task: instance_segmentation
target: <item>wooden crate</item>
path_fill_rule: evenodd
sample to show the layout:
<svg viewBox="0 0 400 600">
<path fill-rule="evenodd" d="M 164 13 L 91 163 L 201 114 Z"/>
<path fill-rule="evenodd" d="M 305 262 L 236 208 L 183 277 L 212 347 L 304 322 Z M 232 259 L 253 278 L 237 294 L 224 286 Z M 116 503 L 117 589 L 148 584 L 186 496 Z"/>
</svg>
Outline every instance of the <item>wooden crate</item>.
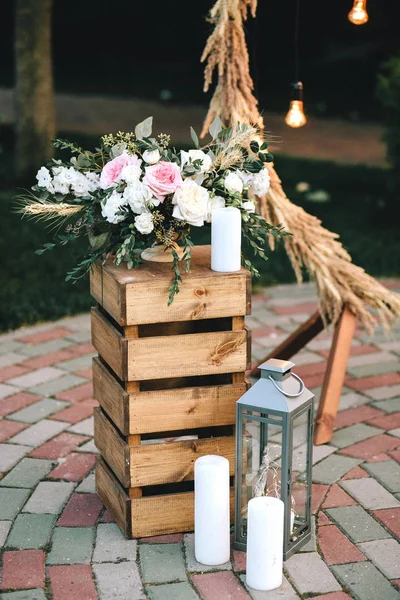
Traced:
<svg viewBox="0 0 400 600">
<path fill-rule="evenodd" d="M 194 248 L 191 272 L 185 276 L 181 291 L 171 306 L 167 306 L 168 289 L 171 281 L 171 264 L 146 263 L 138 269 L 129 271 L 124 266 L 116 267 L 110 260 L 103 267 L 97 266 L 91 276 L 91 290 L 99 305 L 92 312 L 92 342 L 99 354 L 93 361 L 94 396 L 101 406 L 95 412 L 95 442 L 101 454 L 96 467 L 96 486 L 99 494 L 120 527 L 128 536 L 143 537 L 193 529 L 193 494 L 194 462 L 200 455 L 213 454 L 224 456 L 230 461 L 230 472 L 233 477 L 235 445 L 234 434 L 236 400 L 248 389 L 244 373 L 249 368 L 250 336 L 243 319 L 250 310 L 250 275 L 245 269 L 228 275 L 210 271 L 210 247 Z"/>
</svg>

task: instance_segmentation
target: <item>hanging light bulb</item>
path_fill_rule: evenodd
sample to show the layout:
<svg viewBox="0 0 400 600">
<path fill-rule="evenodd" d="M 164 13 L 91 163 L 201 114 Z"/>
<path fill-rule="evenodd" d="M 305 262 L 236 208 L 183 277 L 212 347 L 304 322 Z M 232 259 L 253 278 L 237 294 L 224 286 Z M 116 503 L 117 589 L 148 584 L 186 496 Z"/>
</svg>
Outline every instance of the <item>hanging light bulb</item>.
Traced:
<svg viewBox="0 0 400 600">
<path fill-rule="evenodd" d="M 356 25 L 361 25 L 367 23 L 369 19 L 369 17 L 366 10 L 366 6 L 367 0 L 354 0 L 354 4 L 352 10 L 348 13 L 348 18 L 350 22 Z"/>
<path fill-rule="evenodd" d="M 292 101 L 291 99 L 289 110 L 285 118 L 285 121 L 287 125 L 293 128 L 297 128 L 301 127 L 305 125 L 307 121 L 306 117 L 304 113 L 302 95 L 303 86 L 302 82 L 298 82 L 292 85 L 294 91 Z"/>
</svg>

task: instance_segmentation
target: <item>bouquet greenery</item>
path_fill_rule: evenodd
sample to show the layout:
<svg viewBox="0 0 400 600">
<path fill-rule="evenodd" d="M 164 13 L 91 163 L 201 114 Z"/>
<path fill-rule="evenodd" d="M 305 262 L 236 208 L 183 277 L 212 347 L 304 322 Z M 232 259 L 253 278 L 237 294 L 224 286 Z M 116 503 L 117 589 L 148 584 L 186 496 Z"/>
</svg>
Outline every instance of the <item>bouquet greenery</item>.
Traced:
<svg viewBox="0 0 400 600">
<path fill-rule="evenodd" d="M 58 225 L 54 241 L 37 250 L 38 255 L 53 248 L 57 242 L 64 245 L 83 235 L 87 235 L 89 244 L 87 254 L 72 271 L 68 273 L 66 279 L 76 280 L 86 273 L 96 261 L 103 261 L 112 255 L 116 264 L 126 261 L 128 269 L 136 267 L 142 262 L 142 251 L 157 244 L 163 245 L 172 252 L 173 281 L 169 291 L 169 303 L 172 302 L 181 282 L 181 258 L 186 272 L 190 269 L 191 249 L 193 245 L 190 235 L 191 227 L 199 227 L 211 222 L 213 209 L 230 206 L 240 208 L 242 219 L 242 232 L 255 254 L 265 259 L 268 235 L 279 237 L 287 235 L 280 226 L 274 227 L 256 213 L 256 196 L 263 196 L 268 190 L 270 182 L 268 169 L 264 164 L 273 160 L 266 142 L 260 141 L 259 133 L 255 128 L 242 124 L 224 129 L 218 117 L 210 127 L 211 142 L 201 148 L 195 131 L 191 129 L 194 150 L 178 152 L 169 146 L 170 136 L 162 133 L 156 138 L 152 137 L 152 116 L 137 125 L 134 133 L 120 133 L 102 136 L 100 145 L 93 153 L 67 141 L 58 139 L 53 142 L 54 147 L 71 152 L 69 160 L 52 160 L 37 172 L 37 183 L 29 193 L 19 197 L 23 214 L 55 221 Z M 253 274 L 259 275 L 249 257 L 243 256 L 243 263 Z M 179 255 L 177 244 L 182 247 Z"/>
</svg>

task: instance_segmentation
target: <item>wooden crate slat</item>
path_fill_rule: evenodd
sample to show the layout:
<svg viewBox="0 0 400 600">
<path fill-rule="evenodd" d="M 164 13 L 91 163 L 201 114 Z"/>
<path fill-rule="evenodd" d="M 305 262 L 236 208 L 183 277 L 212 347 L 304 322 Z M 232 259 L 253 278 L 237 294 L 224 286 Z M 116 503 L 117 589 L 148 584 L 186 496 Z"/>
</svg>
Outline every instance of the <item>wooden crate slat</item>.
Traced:
<svg viewBox="0 0 400 600">
<path fill-rule="evenodd" d="M 110 466 L 124 487 L 129 487 L 130 480 L 129 467 L 129 451 L 128 446 L 120 436 L 109 420 L 100 408 L 94 408 L 94 437 L 97 448 Z"/>
<path fill-rule="evenodd" d="M 194 463 L 197 458 L 210 454 L 220 455 L 228 459 L 230 464 L 230 474 L 234 475 L 235 461 L 235 436 L 188 440 L 158 444 L 135 446 L 129 446 L 130 456 L 131 487 L 151 485 L 158 485 L 172 482 L 176 483 L 194 479 Z"/>
<path fill-rule="evenodd" d="M 127 537 L 131 537 L 132 533 L 131 528 L 131 501 L 126 492 L 103 459 L 101 457 L 97 457 L 95 472 L 96 486 L 96 490 L 98 494 L 113 518 L 121 530 Z"/>
<path fill-rule="evenodd" d="M 115 423 L 122 433 L 126 434 L 130 433 L 128 425 L 129 421 L 129 396 L 115 378 L 97 357 L 92 359 L 93 383 L 93 396 L 111 419 Z"/>
<path fill-rule="evenodd" d="M 92 344 L 106 362 L 121 379 L 125 379 L 126 369 L 126 356 L 127 354 L 124 339 L 117 330 L 101 313 L 97 308 L 92 308 L 91 313 Z"/>
</svg>

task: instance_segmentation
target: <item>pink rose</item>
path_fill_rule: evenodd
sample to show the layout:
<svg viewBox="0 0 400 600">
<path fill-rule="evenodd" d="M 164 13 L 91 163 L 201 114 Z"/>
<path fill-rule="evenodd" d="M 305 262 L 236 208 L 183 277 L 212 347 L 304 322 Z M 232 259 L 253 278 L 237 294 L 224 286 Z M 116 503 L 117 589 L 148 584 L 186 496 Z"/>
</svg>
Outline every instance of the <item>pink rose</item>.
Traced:
<svg viewBox="0 0 400 600">
<path fill-rule="evenodd" d="M 137 155 L 130 155 L 125 152 L 110 161 L 106 163 L 102 170 L 100 178 L 100 187 L 103 189 L 107 189 L 114 186 L 114 184 L 121 181 L 121 173 L 125 166 L 132 165 L 140 165 L 142 161 L 138 159 Z"/>
<path fill-rule="evenodd" d="M 183 183 L 178 165 L 174 163 L 162 161 L 156 164 L 145 167 L 145 176 L 143 179 L 143 183 L 149 187 L 154 195 L 158 200 L 163 201 L 168 194 L 174 193 L 179 186 Z"/>
</svg>

